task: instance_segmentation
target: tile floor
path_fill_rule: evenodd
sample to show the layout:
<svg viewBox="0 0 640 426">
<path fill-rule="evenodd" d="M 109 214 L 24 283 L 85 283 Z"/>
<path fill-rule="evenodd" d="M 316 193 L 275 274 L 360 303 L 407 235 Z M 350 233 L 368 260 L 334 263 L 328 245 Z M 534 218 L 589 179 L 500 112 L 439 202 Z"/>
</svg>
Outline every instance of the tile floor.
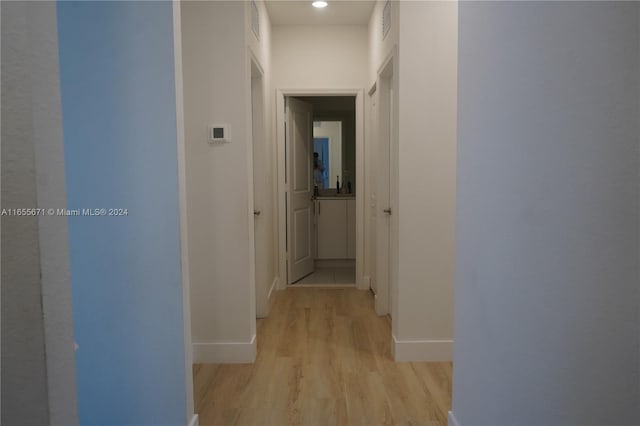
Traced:
<svg viewBox="0 0 640 426">
<path fill-rule="evenodd" d="M 331 268 L 325 267 L 318 268 L 311 274 L 294 283 L 294 285 L 351 285 L 355 285 L 355 267 L 335 267 Z"/>
</svg>

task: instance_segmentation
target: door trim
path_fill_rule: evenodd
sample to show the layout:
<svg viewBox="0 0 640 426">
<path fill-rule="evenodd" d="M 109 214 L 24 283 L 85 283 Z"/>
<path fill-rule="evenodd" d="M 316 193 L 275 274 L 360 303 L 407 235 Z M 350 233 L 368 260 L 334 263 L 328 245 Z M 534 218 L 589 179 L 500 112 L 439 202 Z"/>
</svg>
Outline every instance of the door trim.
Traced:
<svg viewBox="0 0 640 426">
<path fill-rule="evenodd" d="M 266 318 L 269 312 L 268 293 L 268 289 L 263 288 L 259 288 L 263 283 L 256 279 L 256 273 L 259 269 L 256 263 L 259 259 L 256 255 L 256 208 L 264 208 L 264 206 L 256 206 L 256 191 L 254 183 L 256 166 L 254 163 L 254 155 L 256 140 L 260 143 L 266 146 L 268 138 L 266 125 L 268 118 L 265 113 L 266 109 L 266 104 L 264 70 L 257 57 L 249 46 L 247 50 L 248 54 L 249 72 L 249 100 L 250 110 L 248 128 L 251 129 L 249 137 L 250 143 L 250 148 L 248 151 L 248 160 L 250 176 L 248 180 L 249 184 L 249 216 L 250 250 L 249 254 L 250 262 L 250 273 L 253 280 L 252 286 L 254 293 L 255 316 L 258 318 Z M 260 122 L 259 135 L 256 137 L 254 125 L 254 95 L 254 80 L 259 80 L 259 91 L 258 98 L 260 105 L 258 109 Z"/>
<path fill-rule="evenodd" d="M 356 185 L 355 189 L 356 195 L 356 288 L 364 290 L 368 289 L 368 281 L 363 278 L 364 250 L 364 206 L 365 202 L 364 189 L 364 89 L 288 89 L 276 88 L 276 127 L 277 159 L 276 163 L 277 173 L 277 196 L 278 206 L 277 210 L 278 220 L 278 261 L 279 289 L 283 290 L 288 286 L 287 271 L 285 205 L 285 195 L 287 191 L 285 180 L 284 160 L 285 156 L 285 97 L 290 96 L 354 96 L 356 108 Z"/>
<path fill-rule="evenodd" d="M 397 281 L 398 259 L 397 241 L 398 217 L 397 213 L 398 207 L 398 180 L 397 176 L 398 146 L 398 81 L 398 51 L 396 44 L 377 70 L 377 78 L 373 92 L 376 97 L 376 119 L 374 131 L 376 135 L 389 134 L 389 176 L 388 189 L 389 193 L 388 206 L 381 205 L 379 187 L 376 188 L 376 254 L 376 278 L 377 289 L 374 306 L 377 314 L 382 315 L 390 314 L 395 319 L 397 315 L 397 302 L 398 296 Z M 386 280 L 381 280 L 380 267 L 381 257 L 387 260 Z M 383 249 L 381 245 L 382 239 L 381 234 L 385 229 L 388 233 L 387 247 Z M 388 219 L 383 217 L 382 210 L 390 207 L 395 212 Z M 379 149 L 380 143 L 379 136 L 375 136 L 376 149 Z M 386 256 L 379 256 L 382 249 L 386 251 Z M 392 327 L 394 331 L 398 324 L 393 320 Z M 389 220 L 385 228 L 383 220 Z M 379 162 L 380 152 L 376 157 Z M 391 91 L 391 87 L 397 89 Z M 378 185 L 374 181 L 373 185 Z"/>
</svg>

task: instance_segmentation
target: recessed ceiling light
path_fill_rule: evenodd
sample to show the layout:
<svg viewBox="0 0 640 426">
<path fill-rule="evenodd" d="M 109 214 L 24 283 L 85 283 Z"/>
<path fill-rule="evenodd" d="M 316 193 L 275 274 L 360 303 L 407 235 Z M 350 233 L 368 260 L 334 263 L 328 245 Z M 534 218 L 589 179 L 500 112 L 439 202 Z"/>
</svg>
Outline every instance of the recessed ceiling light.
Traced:
<svg viewBox="0 0 640 426">
<path fill-rule="evenodd" d="M 317 8 L 323 8 L 327 6 L 329 4 L 325 1 L 314 1 L 311 5 Z"/>
</svg>

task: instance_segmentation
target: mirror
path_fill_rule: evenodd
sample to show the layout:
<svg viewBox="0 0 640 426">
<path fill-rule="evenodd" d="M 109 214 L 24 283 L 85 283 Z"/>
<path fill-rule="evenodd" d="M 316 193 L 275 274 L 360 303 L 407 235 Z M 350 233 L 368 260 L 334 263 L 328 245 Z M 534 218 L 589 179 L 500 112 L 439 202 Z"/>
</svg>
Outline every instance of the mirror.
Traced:
<svg viewBox="0 0 640 426">
<path fill-rule="evenodd" d="M 314 167 L 314 181 L 319 182 L 319 195 L 330 195 L 335 194 L 336 184 L 340 183 L 341 194 L 348 193 L 349 182 L 351 185 L 351 193 L 355 194 L 356 181 L 355 154 L 356 127 L 355 118 L 355 96 L 315 96 L 313 97 L 301 97 L 301 99 L 312 104 L 313 110 L 313 154 L 317 153 L 317 157 L 310 159 L 316 165 L 321 167 Z"/>
<path fill-rule="evenodd" d="M 339 181 L 343 187 L 342 154 L 342 121 L 314 121 L 313 126 L 313 153 L 314 181 L 320 190 L 334 188 Z"/>
</svg>

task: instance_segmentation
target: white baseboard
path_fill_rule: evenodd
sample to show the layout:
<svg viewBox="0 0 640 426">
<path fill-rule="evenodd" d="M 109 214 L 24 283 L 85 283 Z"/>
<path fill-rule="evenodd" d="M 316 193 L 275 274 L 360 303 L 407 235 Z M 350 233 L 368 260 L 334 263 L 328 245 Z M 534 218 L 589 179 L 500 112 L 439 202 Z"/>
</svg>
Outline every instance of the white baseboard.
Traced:
<svg viewBox="0 0 640 426">
<path fill-rule="evenodd" d="M 368 276 L 363 276 L 358 283 L 357 286 L 358 289 L 366 290 L 370 289 L 371 285 L 370 284 L 370 277 Z"/>
<path fill-rule="evenodd" d="M 272 284 L 268 292 L 267 300 L 270 300 L 272 293 L 277 287 L 278 289 L 279 279 L 278 277 L 274 277 Z"/>
<path fill-rule="evenodd" d="M 198 414 L 194 414 L 187 426 L 199 426 L 199 418 Z"/>
<path fill-rule="evenodd" d="M 254 363 L 256 355 L 256 335 L 254 335 L 250 342 L 225 342 L 193 343 L 193 362 L 198 364 L 203 363 L 228 363 L 232 364 L 241 363 Z"/>
<path fill-rule="evenodd" d="M 393 334 L 393 351 L 395 362 L 439 362 L 452 361 L 453 351 L 453 340 L 440 339 L 422 340 L 398 340 Z"/>
<path fill-rule="evenodd" d="M 448 426 L 460 426 L 455 417 L 452 411 L 449 411 L 448 414 Z"/>
<path fill-rule="evenodd" d="M 383 299 L 380 295 L 374 293 L 374 309 L 377 315 L 380 316 L 387 315 L 391 312 L 389 312 L 389 308 Z"/>
</svg>

